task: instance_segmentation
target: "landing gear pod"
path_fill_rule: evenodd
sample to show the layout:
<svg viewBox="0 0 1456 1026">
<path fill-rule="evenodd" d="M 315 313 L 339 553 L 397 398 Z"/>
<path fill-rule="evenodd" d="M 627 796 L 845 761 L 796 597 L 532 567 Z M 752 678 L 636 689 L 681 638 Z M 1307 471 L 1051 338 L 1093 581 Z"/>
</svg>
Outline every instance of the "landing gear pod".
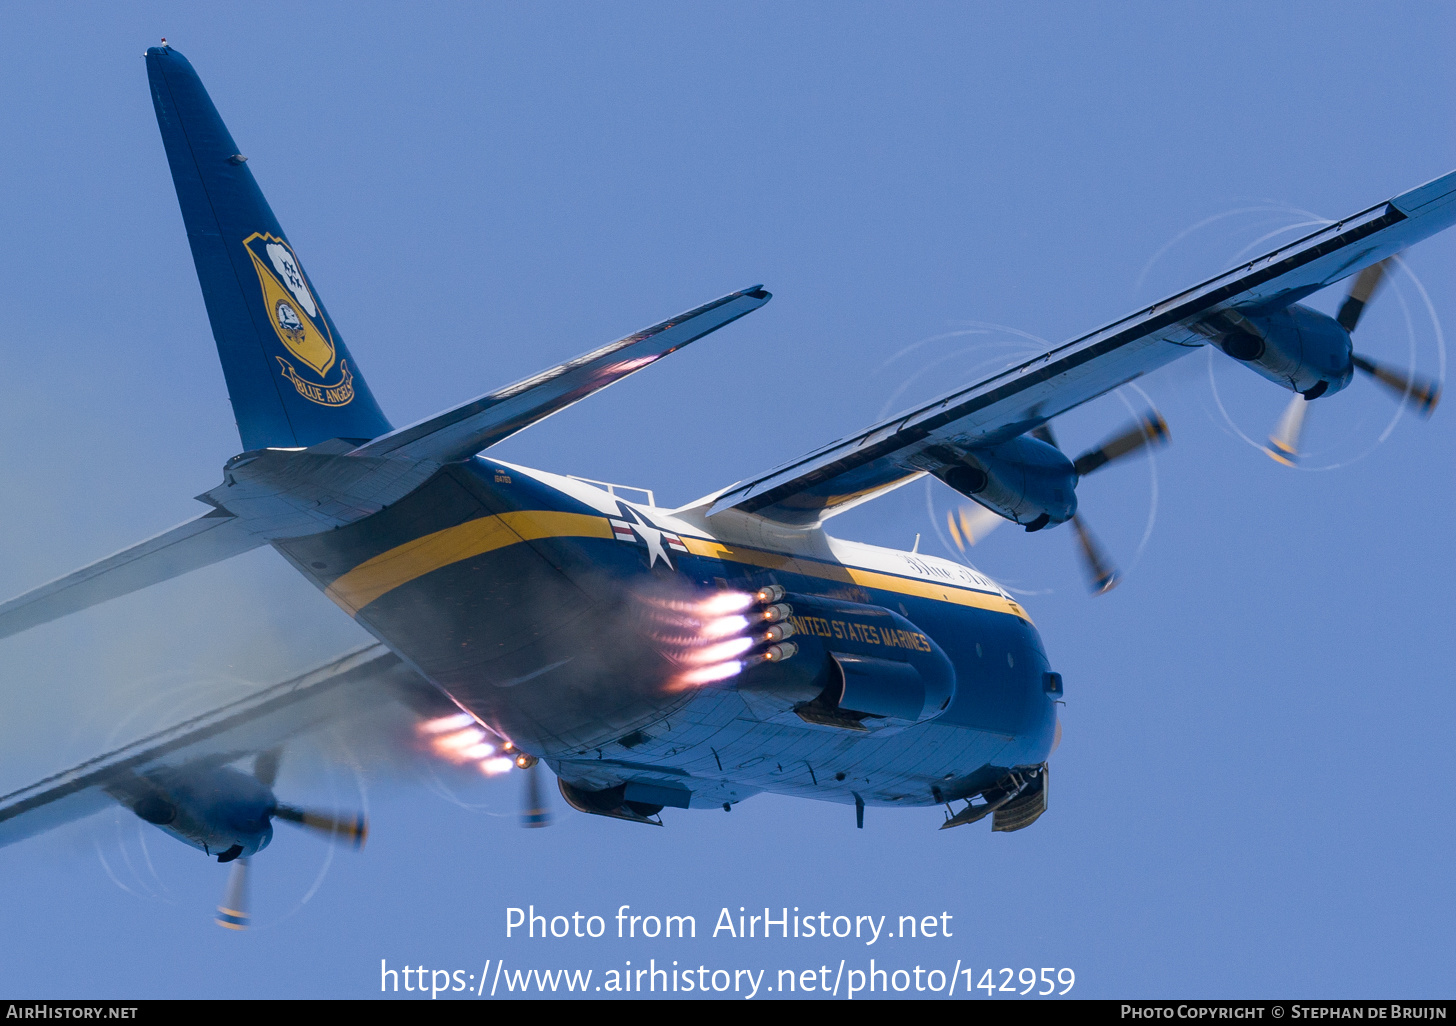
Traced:
<svg viewBox="0 0 1456 1026">
<path fill-rule="evenodd" d="M 925 685 L 919 671 L 909 663 L 867 656 L 831 653 L 830 658 L 838 672 L 839 686 L 836 705 L 841 709 L 858 711 L 868 716 L 920 721 L 926 705 Z"/>
<path fill-rule="evenodd" d="M 665 803 L 661 801 L 642 801 L 628 795 L 630 784 L 622 784 L 602 790 L 589 790 L 558 777 L 559 790 L 563 797 L 572 808 L 584 813 L 651 825 L 663 826 L 659 814 Z M 659 796 L 649 794 L 641 797 L 654 798 Z M 687 807 L 685 801 L 679 807 Z"/>
<path fill-rule="evenodd" d="M 791 710 L 806 722 L 848 730 L 867 731 L 901 727 L 935 718 L 949 706 L 955 690 L 955 673 L 949 659 L 935 642 L 907 618 L 883 607 L 824 598 L 791 595 L 793 636 L 797 651 L 792 661 L 756 665 L 744 671 L 736 686 L 745 699 L 769 715 Z"/>
</svg>

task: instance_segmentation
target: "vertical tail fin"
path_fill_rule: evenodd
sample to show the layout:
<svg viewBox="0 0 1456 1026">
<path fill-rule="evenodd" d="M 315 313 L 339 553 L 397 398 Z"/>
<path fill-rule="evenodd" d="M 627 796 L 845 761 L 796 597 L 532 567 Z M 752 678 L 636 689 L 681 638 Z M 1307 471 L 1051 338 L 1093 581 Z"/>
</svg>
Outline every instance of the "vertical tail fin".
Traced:
<svg viewBox="0 0 1456 1026">
<path fill-rule="evenodd" d="M 147 50 L 147 68 L 157 117 L 244 449 L 305 446 L 331 438 L 372 439 L 391 428 L 355 365 L 237 147 L 189 61 L 166 45 Z"/>
</svg>

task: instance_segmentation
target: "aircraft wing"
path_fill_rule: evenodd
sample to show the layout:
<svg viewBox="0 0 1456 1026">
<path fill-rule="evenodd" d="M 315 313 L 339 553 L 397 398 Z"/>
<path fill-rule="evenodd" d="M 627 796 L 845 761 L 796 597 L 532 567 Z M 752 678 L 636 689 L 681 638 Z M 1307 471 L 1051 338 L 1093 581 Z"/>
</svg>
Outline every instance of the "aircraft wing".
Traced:
<svg viewBox="0 0 1456 1026">
<path fill-rule="evenodd" d="M 738 483 L 710 498 L 709 517 L 733 508 L 797 527 L 811 525 L 944 465 L 929 449 L 963 450 L 998 443 L 1027 432 L 1066 411 L 1178 358 L 1207 341 L 1191 327 L 1216 310 L 1291 304 L 1456 223 L 1456 171 L 1329 226 L 1006 371 L 813 452 L 757 478 Z"/>
<path fill-rule="evenodd" d="M 115 804 L 107 789 L 124 785 L 133 775 L 164 766 L 179 766 L 202 758 L 225 762 L 276 747 L 283 741 L 328 721 L 332 722 L 388 700 L 402 701 L 423 717 L 458 710 L 387 648 L 377 643 L 348 654 L 300 676 L 188 720 L 14 792 L 0 796 L 0 847 L 89 815 Z"/>
<path fill-rule="evenodd" d="M 758 285 L 720 298 L 501 389 L 372 440 L 350 453 L 354 456 L 389 456 L 442 463 L 467 458 L 536 422 L 555 413 L 762 306 L 772 297 Z"/>
<path fill-rule="evenodd" d="M 240 520 L 216 509 L 210 512 L 0 604 L 0 639 L 122 595 L 242 553 L 266 543 L 266 539 L 242 529 Z"/>
</svg>

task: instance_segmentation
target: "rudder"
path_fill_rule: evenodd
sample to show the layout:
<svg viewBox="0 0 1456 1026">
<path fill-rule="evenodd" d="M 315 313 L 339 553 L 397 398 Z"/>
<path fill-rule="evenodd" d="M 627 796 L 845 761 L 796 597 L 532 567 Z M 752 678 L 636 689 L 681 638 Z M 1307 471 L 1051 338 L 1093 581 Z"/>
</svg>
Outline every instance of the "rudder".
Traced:
<svg viewBox="0 0 1456 1026">
<path fill-rule="evenodd" d="M 164 45 L 147 50 L 147 68 L 157 117 L 244 449 L 307 446 L 334 437 L 368 440 L 390 431 L 390 426 L 357 368 L 232 138 L 192 66 L 180 53 Z"/>
</svg>

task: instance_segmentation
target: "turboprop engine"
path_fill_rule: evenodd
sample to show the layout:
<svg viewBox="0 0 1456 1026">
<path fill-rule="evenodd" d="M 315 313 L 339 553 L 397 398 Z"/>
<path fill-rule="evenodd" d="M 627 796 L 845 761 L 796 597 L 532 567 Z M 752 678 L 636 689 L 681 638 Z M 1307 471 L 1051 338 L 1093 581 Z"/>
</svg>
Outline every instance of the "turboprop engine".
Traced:
<svg viewBox="0 0 1456 1026">
<path fill-rule="evenodd" d="M 278 802 L 273 791 L 282 752 L 274 749 L 257 754 L 251 774 L 209 758 L 120 778 L 106 789 L 111 796 L 143 820 L 223 863 L 232 863 L 224 896 L 215 921 L 229 930 L 247 929 L 250 858 L 268 846 L 273 837 L 273 819 L 280 819 L 360 849 L 367 835 L 367 824 L 362 814 L 340 816 L 303 809 Z"/>
<path fill-rule="evenodd" d="M 1268 379 L 1308 399 L 1341 391 L 1351 382 L 1355 366 L 1350 334 L 1336 319 L 1306 306 L 1296 304 L 1284 308 L 1257 314 L 1232 310 L 1221 311 L 1204 320 L 1203 327 L 1226 354 Z"/>
<path fill-rule="evenodd" d="M 926 470 L 980 506 L 963 508 L 958 517 L 947 516 L 953 542 L 962 550 L 984 537 L 995 524 L 1007 520 L 1023 525 L 1028 532 L 1069 521 L 1078 540 L 1078 549 L 1094 592 L 1103 593 L 1115 585 L 1120 577 L 1077 512 L 1076 484 L 1083 478 L 1146 448 L 1168 443 L 1168 427 L 1156 410 L 1147 412 L 1098 446 L 1070 460 L 1059 447 L 1049 423 L 1043 423 L 1026 434 L 995 446 L 959 449 L 940 444 L 926 448 Z"/>
<path fill-rule="evenodd" d="M 959 452 L 928 450 L 929 454 L 940 458 L 945 464 L 935 473 L 943 482 L 1008 520 L 1034 531 L 1051 524 L 1060 524 L 1073 518 L 1077 508 L 1076 486 L 1078 477 L 1073 461 L 1054 445 L 1030 435 L 1023 435 L 998 445 Z"/>
<path fill-rule="evenodd" d="M 1191 326 L 1229 355 L 1265 377 L 1295 392 L 1265 450 L 1276 461 L 1293 466 L 1299 460 L 1299 443 L 1306 419 L 1307 401 L 1344 389 L 1358 369 L 1424 418 L 1431 416 L 1440 398 L 1440 382 L 1383 364 L 1353 350 L 1352 335 L 1396 257 L 1365 267 L 1354 280 L 1336 316 L 1332 318 L 1313 309 L 1297 304 L 1273 311 L 1221 310 Z"/>
<path fill-rule="evenodd" d="M 278 805 L 269 786 L 254 776 L 226 766 L 205 766 L 136 779 L 127 790 L 133 792 L 125 797 L 136 816 L 224 863 L 255 855 L 269 844 L 273 836 L 272 819 Z"/>
</svg>

